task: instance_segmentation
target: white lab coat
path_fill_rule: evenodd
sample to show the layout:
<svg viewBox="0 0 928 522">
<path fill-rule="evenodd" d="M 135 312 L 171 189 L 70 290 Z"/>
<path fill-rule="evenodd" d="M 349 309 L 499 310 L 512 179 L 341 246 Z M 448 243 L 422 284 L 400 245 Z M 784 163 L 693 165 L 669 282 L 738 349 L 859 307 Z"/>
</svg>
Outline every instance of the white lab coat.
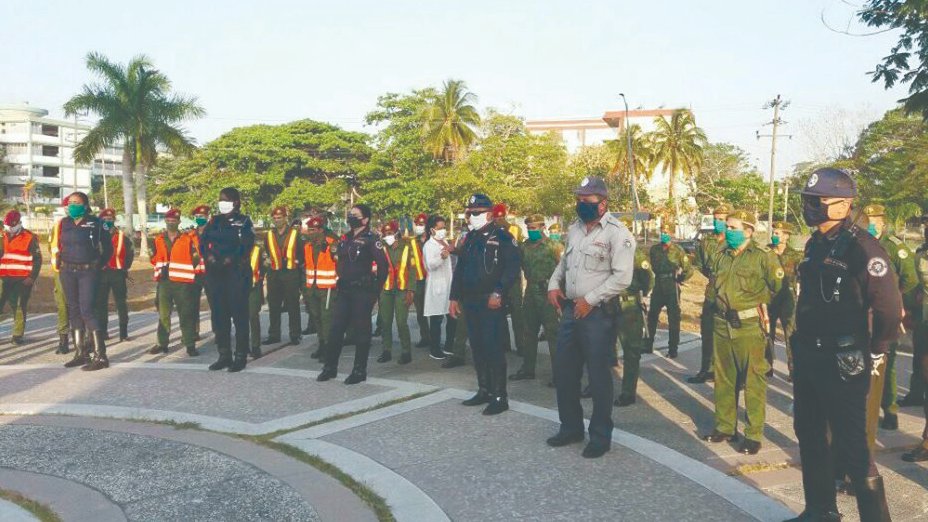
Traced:
<svg viewBox="0 0 928 522">
<path fill-rule="evenodd" d="M 453 272 L 451 255 L 446 259 L 441 258 L 442 245 L 432 237 L 425 243 L 423 253 L 428 274 L 426 281 L 424 304 L 424 316 L 429 317 L 434 316 L 445 315 L 449 313 L 450 292 Z"/>
</svg>

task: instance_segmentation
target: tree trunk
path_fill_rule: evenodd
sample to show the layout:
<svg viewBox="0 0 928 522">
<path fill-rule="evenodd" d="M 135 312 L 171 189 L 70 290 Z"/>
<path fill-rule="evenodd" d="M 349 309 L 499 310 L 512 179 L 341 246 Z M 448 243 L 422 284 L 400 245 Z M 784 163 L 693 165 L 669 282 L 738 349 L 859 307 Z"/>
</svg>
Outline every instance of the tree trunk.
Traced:
<svg viewBox="0 0 928 522">
<path fill-rule="evenodd" d="M 123 148 L 122 183 L 124 203 L 125 225 L 131 236 L 134 237 L 134 226 L 133 226 L 135 210 L 134 199 L 135 198 L 134 189 L 133 149 L 130 146 L 128 139 Z"/>
<path fill-rule="evenodd" d="M 139 254 L 141 258 L 148 259 L 150 255 L 148 243 L 147 228 L 148 207 L 147 206 L 147 186 L 146 179 L 148 168 L 143 162 L 140 162 L 136 175 L 136 190 L 138 206 L 141 222 L 140 231 L 141 241 Z"/>
</svg>

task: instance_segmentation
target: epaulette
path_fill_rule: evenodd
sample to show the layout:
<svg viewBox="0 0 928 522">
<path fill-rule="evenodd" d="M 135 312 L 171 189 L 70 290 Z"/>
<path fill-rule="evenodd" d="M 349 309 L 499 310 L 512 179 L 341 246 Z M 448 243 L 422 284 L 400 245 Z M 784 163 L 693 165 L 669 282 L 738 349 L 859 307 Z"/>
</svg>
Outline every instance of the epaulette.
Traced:
<svg viewBox="0 0 928 522">
<path fill-rule="evenodd" d="M 763 252 L 767 253 L 771 252 L 770 248 L 766 245 L 759 243 L 755 242 L 754 244 L 756 248 L 762 251 Z"/>
<path fill-rule="evenodd" d="M 901 239 L 894 235 L 889 235 L 888 238 L 890 241 L 897 245 L 901 245 L 904 243 Z"/>
</svg>

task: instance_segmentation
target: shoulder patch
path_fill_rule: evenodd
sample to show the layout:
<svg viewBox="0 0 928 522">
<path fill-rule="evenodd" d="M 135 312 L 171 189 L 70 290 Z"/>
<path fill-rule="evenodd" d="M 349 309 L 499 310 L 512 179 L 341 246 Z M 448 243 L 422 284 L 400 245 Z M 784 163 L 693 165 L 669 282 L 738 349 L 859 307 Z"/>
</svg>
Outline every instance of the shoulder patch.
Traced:
<svg viewBox="0 0 928 522">
<path fill-rule="evenodd" d="M 785 273 L 783 269 L 782 268 L 778 268 L 776 271 L 775 275 L 777 279 L 782 279 L 785 275 Z"/>
<path fill-rule="evenodd" d="M 900 248 L 897 253 L 899 259 L 905 259 L 907 258 L 909 254 L 907 249 L 905 248 Z"/>
<path fill-rule="evenodd" d="M 867 266 L 867 270 L 869 274 L 875 277 L 882 277 L 886 275 L 888 271 L 888 263 L 883 259 L 878 257 L 874 257 L 869 260 Z"/>
<path fill-rule="evenodd" d="M 623 243 L 623 246 L 626 248 L 630 248 L 632 247 L 632 243 L 631 239 L 627 238 L 626 238 Z"/>
<path fill-rule="evenodd" d="M 643 269 L 647 270 L 651 268 L 651 263 L 650 265 L 649 261 L 645 260 L 646 261 L 642 261 L 641 265 L 639 266 Z"/>
<path fill-rule="evenodd" d="M 384 248 L 383 247 L 383 243 L 379 240 L 378 239 L 375 243 L 375 248 L 380 249 Z"/>
</svg>

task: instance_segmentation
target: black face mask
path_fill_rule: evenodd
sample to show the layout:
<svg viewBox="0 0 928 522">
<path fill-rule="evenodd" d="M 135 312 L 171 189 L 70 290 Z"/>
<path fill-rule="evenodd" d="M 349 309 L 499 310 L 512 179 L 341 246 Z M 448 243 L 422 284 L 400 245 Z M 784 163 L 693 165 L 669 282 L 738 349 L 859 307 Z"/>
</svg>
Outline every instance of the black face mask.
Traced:
<svg viewBox="0 0 928 522">
<path fill-rule="evenodd" d="M 589 223 L 599 218 L 599 203 L 580 201 L 578 201 L 576 205 L 576 211 L 580 219 L 585 223 Z"/>
<path fill-rule="evenodd" d="M 349 215 L 347 219 L 348 224 L 352 229 L 361 228 L 363 219 L 355 216 Z"/>
<path fill-rule="evenodd" d="M 829 221 L 828 212 L 829 205 L 823 203 L 820 197 L 814 196 L 803 196 L 803 217 L 807 225 L 811 227 L 815 227 L 825 222 Z"/>
</svg>

